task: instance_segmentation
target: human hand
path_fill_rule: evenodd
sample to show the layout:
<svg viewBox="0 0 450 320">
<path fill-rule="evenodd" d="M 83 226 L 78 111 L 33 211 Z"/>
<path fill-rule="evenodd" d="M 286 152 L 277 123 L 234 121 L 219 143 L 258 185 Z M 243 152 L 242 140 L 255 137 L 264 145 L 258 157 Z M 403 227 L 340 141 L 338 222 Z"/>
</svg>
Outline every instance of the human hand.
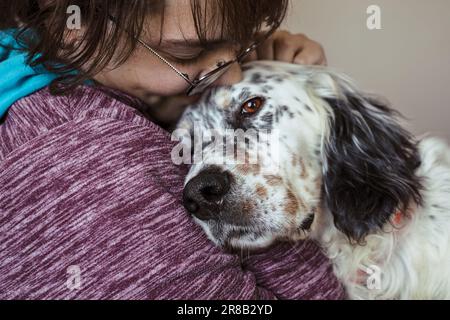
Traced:
<svg viewBox="0 0 450 320">
<path fill-rule="evenodd" d="M 308 38 L 305 34 L 293 34 L 287 31 L 281 30 L 282 31 L 277 31 L 258 47 L 257 50 L 250 55 L 249 60 L 274 60 L 305 65 L 327 65 L 327 60 L 323 47 L 317 42 Z"/>
</svg>

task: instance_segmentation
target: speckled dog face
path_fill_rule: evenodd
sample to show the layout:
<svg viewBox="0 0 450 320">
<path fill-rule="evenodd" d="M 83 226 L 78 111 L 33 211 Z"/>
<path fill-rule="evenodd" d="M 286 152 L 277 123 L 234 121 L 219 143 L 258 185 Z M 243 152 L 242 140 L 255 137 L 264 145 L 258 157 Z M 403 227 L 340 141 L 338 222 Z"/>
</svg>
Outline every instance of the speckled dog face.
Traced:
<svg viewBox="0 0 450 320">
<path fill-rule="evenodd" d="M 199 143 L 194 141 L 195 134 L 212 130 L 225 136 L 227 131 L 236 130 L 276 133 L 276 141 L 270 139 L 270 144 L 277 143 L 277 148 L 252 148 L 247 144 L 234 146 L 238 149 L 245 148 L 247 156 L 257 155 L 257 163 L 251 163 L 248 157 L 245 164 L 225 163 L 220 160 L 214 162 L 215 155 L 211 144 L 205 143 L 201 144 L 202 160 L 193 164 L 187 177 L 184 193 L 184 202 L 186 207 L 215 243 L 222 246 L 253 248 L 264 247 L 281 238 L 298 239 L 304 237 L 310 227 L 320 199 L 321 177 L 320 149 L 324 126 L 323 117 L 315 107 L 307 91 L 307 82 L 313 69 L 288 64 L 273 62 L 254 62 L 244 67 L 244 81 L 233 86 L 216 88 L 203 97 L 201 101 L 187 110 L 177 128 L 190 134 L 184 134 L 184 144 L 191 146 Z M 276 156 L 278 161 L 276 170 L 266 168 Z"/>
</svg>

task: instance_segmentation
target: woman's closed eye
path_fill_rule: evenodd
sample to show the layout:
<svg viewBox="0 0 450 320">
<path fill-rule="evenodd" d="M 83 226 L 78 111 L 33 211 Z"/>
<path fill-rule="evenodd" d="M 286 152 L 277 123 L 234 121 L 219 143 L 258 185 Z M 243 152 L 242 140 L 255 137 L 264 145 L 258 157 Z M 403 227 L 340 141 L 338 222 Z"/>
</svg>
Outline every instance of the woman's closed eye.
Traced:
<svg viewBox="0 0 450 320">
<path fill-rule="evenodd" d="M 196 63 L 201 59 L 203 55 L 203 52 L 196 55 L 184 56 L 177 55 L 175 56 L 171 56 L 171 59 L 176 63 L 183 66 L 186 65 L 192 65 Z"/>
<path fill-rule="evenodd" d="M 228 43 L 221 42 L 218 44 L 214 44 L 210 45 L 206 48 L 204 47 L 194 48 L 188 47 L 190 48 L 180 49 L 182 48 L 176 50 L 168 49 L 162 51 L 167 54 L 167 58 L 176 63 L 182 66 L 186 66 L 195 64 L 206 55 L 211 54 L 215 52 L 224 48 L 230 48 L 236 55 L 240 52 L 236 45 L 232 45 Z"/>
<path fill-rule="evenodd" d="M 172 50 L 166 50 L 162 49 L 160 52 L 169 60 L 182 65 L 192 64 L 198 61 L 203 55 L 205 51 L 204 49 L 194 50 L 185 50 L 187 51 L 180 50 L 176 51 Z"/>
</svg>

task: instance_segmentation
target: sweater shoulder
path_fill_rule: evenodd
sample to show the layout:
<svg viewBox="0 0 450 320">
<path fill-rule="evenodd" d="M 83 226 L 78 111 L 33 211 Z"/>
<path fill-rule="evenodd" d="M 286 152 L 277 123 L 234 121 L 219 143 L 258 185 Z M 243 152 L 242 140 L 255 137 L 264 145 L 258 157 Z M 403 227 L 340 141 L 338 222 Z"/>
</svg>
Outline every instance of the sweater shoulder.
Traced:
<svg viewBox="0 0 450 320">
<path fill-rule="evenodd" d="M 50 93 L 49 89 L 45 88 L 14 103 L 0 122 L 0 161 L 12 152 L 29 141 L 49 131 L 72 121 L 79 123 L 87 122 L 93 119 L 107 119 L 120 121 L 125 124 L 145 126 L 159 134 L 166 133 L 144 116 L 139 110 L 139 104 L 136 99 L 112 90 L 108 91 L 94 87 L 82 86 L 72 91 L 69 95 L 61 96 L 55 96 Z"/>
<path fill-rule="evenodd" d="M 82 159 L 82 163 L 89 164 L 91 175 L 97 169 L 105 165 L 116 170 L 125 169 L 157 172 L 154 177 L 164 175 L 164 182 L 156 182 L 156 186 L 165 186 L 166 191 L 178 192 L 175 187 L 183 183 L 179 181 L 184 175 L 184 168 L 174 165 L 171 160 L 171 152 L 174 145 L 171 141 L 169 133 L 144 117 L 136 107 L 129 105 L 134 103 L 130 97 L 122 95 L 116 97 L 105 91 L 89 87 L 81 87 L 68 96 L 52 96 L 46 88 L 19 101 L 11 107 L 10 112 L 4 123 L 0 127 L 0 168 L 3 176 L 14 175 L 15 168 L 20 173 L 26 159 L 35 159 L 28 166 L 35 169 L 41 167 L 43 171 L 56 166 L 70 166 L 74 158 Z M 114 161 L 123 162 L 114 165 Z"/>
</svg>

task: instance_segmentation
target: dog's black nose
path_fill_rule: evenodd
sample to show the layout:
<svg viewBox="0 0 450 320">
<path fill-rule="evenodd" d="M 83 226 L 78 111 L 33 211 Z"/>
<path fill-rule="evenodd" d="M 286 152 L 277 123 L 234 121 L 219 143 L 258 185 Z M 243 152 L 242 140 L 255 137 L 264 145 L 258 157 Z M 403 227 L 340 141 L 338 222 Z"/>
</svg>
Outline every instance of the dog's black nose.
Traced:
<svg viewBox="0 0 450 320">
<path fill-rule="evenodd" d="M 220 211 L 224 196 L 227 194 L 230 189 L 230 175 L 226 172 L 220 172 L 216 170 L 207 170 L 202 172 L 195 177 L 185 186 L 183 194 L 183 200 L 185 208 L 192 214 L 202 220 L 210 220 L 217 216 Z"/>
</svg>

